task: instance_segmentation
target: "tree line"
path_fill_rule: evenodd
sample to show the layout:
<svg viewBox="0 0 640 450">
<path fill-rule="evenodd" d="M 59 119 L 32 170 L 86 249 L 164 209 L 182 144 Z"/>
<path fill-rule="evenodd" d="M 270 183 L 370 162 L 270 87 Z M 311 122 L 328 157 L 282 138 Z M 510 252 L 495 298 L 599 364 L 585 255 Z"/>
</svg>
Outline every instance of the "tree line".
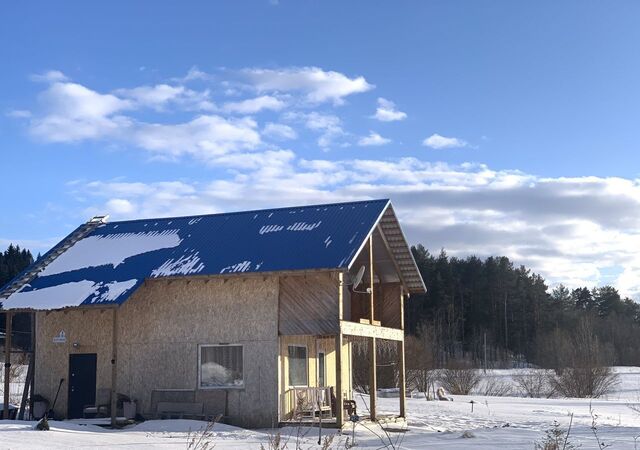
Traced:
<svg viewBox="0 0 640 450">
<path fill-rule="evenodd" d="M 33 262 L 33 257 L 30 251 L 26 249 L 22 249 L 16 245 L 10 244 L 8 248 L 3 252 L 0 252 L 0 288 L 13 279 L 16 275 L 20 273 Z"/>
<path fill-rule="evenodd" d="M 463 258 L 449 257 L 443 249 L 436 257 L 420 244 L 411 249 L 428 289 L 426 294 L 412 296 L 405 306 L 405 323 L 409 334 L 419 337 L 429 345 L 433 367 L 445 367 L 457 361 L 471 361 L 477 368 L 486 364 L 490 367 L 533 364 L 549 368 L 558 368 L 569 363 L 567 357 L 572 354 L 571 343 L 579 330 L 588 328 L 593 335 L 595 357 L 603 365 L 640 365 L 640 348 L 633 343 L 640 342 L 640 305 L 629 298 L 623 298 L 613 286 L 582 287 L 571 290 L 560 284 L 550 292 L 544 279 L 523 266 L 516 266 L 506 257 L 489 257 L 483 260 L 475 256 Z"/>
</svg>

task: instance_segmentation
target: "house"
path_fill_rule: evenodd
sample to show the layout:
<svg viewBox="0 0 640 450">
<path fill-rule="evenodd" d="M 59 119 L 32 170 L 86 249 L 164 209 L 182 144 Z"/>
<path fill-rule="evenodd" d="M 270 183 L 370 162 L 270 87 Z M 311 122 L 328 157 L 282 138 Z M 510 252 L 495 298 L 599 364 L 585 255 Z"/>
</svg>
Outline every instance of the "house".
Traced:
<svg viewBox="0 0 640 450">
<path fill-rule="evenodd" d="M 371 385 L 376 386 L 375 345 L 380 338 L 397 342 L 400 383 L 399 416 L 405 416 L 403 302 L 412 293 L 423 293 L 426 289 L 389 200 L 366 201 L 185 217 L 110 222 L 99 216 L 82 225 L 0 291 L 9 327 L 13 313 L 28 312 L 34 316 L 35 349 L 34 392 L 52 400 L 61 384 L 55 411 L 59 417 L 82 418 L 84 406 L 95 404 L 97 393 L 108 391 L 113 421 L 116 414 L 116 392 L 136 400 L 138 413 L 150 418 L 158 413 L 159 404 L 223 414 L 230 423 L 248 427 L 265 427 L 291 420 L 324 420 L 341 426 L 349 417 L 345 407 L 353 397 L 351 349 L 352 339 L 367 339 L 372 356 Z M 371 393 L 371 416 L 376 416 L 376 388 Z"/>
</svg>

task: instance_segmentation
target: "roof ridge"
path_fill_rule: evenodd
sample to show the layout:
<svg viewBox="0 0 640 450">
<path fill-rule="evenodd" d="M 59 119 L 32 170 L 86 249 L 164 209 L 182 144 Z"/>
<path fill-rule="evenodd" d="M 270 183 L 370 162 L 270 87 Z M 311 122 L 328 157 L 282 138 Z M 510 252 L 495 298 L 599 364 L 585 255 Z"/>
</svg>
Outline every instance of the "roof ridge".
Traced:
<svg viewBox="0 0 640 450">
<path fill-rule="evenodd" d="M 279 211 L 291 209 L 306 209 L 333 206 L 341 206 L 368 203 L 374 203 L 383 202 L 387 203 L 391 200 L 387 198 L 377 198 L 379 199 L 362 200 L 346 202 L 329 203 L 293 206 L 270 208 L 225 212 L 205 214 L 178 216 L 141 218 L 116 221 L 108 221 L 109 225 L 115 224 L 132 223 L 136 222 L 160 220 L 165 221 L 183 219 L 190 219 L 206 217 L 232 215 L 248 214 L 262 212 L 275 211 Z"/>
</svg>

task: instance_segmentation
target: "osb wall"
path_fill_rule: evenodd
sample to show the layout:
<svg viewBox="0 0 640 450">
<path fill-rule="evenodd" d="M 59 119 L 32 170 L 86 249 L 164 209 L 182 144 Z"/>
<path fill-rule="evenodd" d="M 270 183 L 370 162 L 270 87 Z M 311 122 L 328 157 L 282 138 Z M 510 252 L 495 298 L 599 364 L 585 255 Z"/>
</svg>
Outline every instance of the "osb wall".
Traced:
<svg viewBox="0 0 640 450">
<path fill-rule="evenodd" d="M 338 317 L 339 281 L 335 273 L 320 273 L 301 276 L 284 276 L 280 278 L 280 296 L 279 331 L 281 335 L 320 335 L 337 334 L 339 327 Z"/>
<path fill-rule="evenodd" d="M 277 356 L 278 346 L 277 327 L 278 277 L 244 277 L 239 278 L 180 281 L 169 282 L 159 280 L 151 282 L 132 299 L 124 304 L 119 313 L 120 344 L 119 349 L 119 389 L 137 398 L 145 411 L 150 409 L 151 396 L 149 380 L 153 380 L 153 387 L 196 389 L 198 382 L 198 345 L 224 343 L 243 344 L 244 372 L 244 389 L 228 390 L 228 413 L 232 422 L 242 426 L 269 426 L 277 420 Z M 226 392 L 218 390 L 197 390 L 196 400 L 204 402 L 209 412 L 223 412 Z"/>
<path fill-rule="evenodd" d="M 278 308 L 278 277 L 243 277 L 224 280 L 218 278 L 168 281 L 164 280 L 150 280 L 118 310 L 118 391 L 136 399 L 142 414 L 151 412 L 151 389 L 196 389 L 196 401 L 204 402 L 206 413 L 224 412 L 225 392 L 220 390 L 198 390 L 198 344 L 232 343 L 243 344 L 245 388 L 228 390 L 228 414 L 232 423 L 243 426 L 256 427 L 270 426 L 277 420 L 278 352 L 277 314 Z M 77 340 L 81 344 L 77 352 L 98 354 L 98 368 L 97 387 L 110 387 L 111 331 L 111 312 L 76 311 L 39 313 L 36 365 L 36 391 L 52 399 L 60 377 L 68 377 L 68 353 L 76 351 L 70 344 Z M 63 328 L 67 334 L 68 343 L 64 345 L 51 343 L 51 338 Z M 59 400 L 63 400 L 57 408 L 63 415 L 66 411 L 67 386 L 63 386 Z"/>
<path fill-rule="evenodd" d="M 66 417 L 67 411 L 69 367 L 69 355 L 77 353 L 97 353 L 97 368 L 96 381 L 97 387 L 110 387 L 111 377 L 112 309 L 76 309 L 62 312 L 36 312 L 36 348 L 35 393 L 43 396 L 53 402 L 61 378 L 65 379 L 61 387 L 55 408 L 55 417 Z M 66 343 L 54 343 L 53 338 L 58 335 L 60 331 L 64 331 L 66 335 Z M 74 347 L 74 342 L 80 345 Z"/>
</svg>

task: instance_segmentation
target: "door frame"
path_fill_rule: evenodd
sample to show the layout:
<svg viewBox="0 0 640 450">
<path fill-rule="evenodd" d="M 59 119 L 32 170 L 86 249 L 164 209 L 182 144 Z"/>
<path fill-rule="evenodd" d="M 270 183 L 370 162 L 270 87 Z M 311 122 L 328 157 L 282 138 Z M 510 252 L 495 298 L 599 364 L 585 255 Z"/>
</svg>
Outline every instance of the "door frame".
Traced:
<svg viewBox="0 0 640 450">
<path fill-rule="evenodd" d="M 72 384 L 72 358 L 79 356 L 94 356 L 95 366 L 94 375 L 95 373 L 94 392 L 94 404 L 97 393 L 97 361 L 98 357 L 97 353 L 69 353 L 68 358 L 68 371 L 67 394 L 67 408 L 66 415 L 68 419 L 71 418 L 71 400 L 72 390 L 71 392 Z"/>
</svg>

